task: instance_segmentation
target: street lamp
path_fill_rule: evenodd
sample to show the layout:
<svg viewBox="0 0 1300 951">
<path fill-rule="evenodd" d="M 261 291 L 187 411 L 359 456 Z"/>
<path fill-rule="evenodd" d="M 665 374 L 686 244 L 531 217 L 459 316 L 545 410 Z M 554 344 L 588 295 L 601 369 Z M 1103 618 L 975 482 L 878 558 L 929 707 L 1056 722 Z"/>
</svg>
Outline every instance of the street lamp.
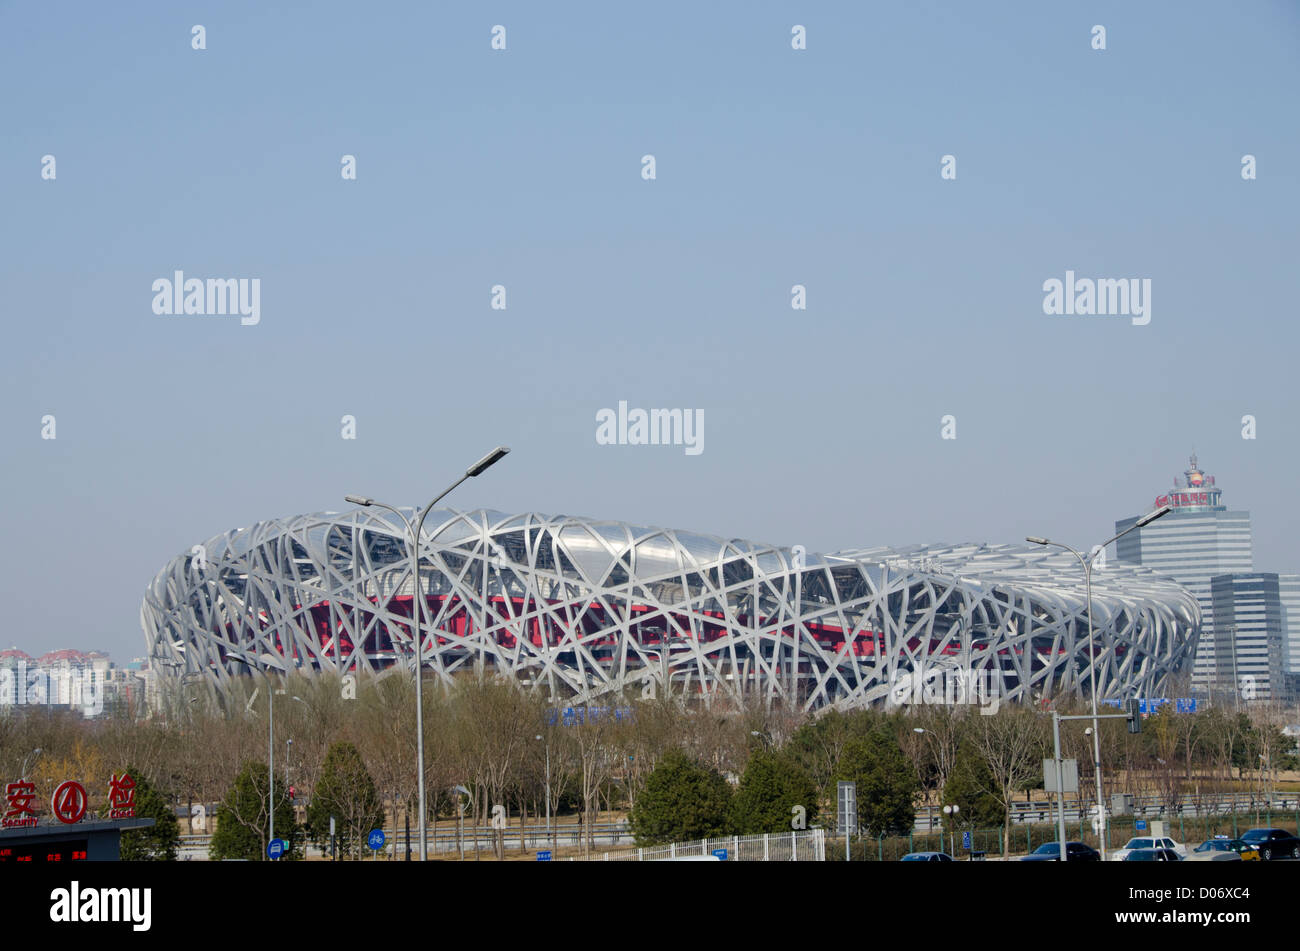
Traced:
<svg viewBox="0 0 1300 951">
<path fill-rule="evenodd" d="M 1097 711 L 1096 676 L 1097 661 L 1093 641 L 1093 625 L 1091 583 L 1091 574 L 1093 562 L 1099 552 L 1104 552 L 1109 545 L 1135 529 L 1143 527 L 1168 514 L 1173 509 L 1166 505 L 1142 516 L 1132 526 L 1118 533 L 1096 548 L 1085 558 L 1080 552 L 1065 544 L 1036 536 L 1027 536 L 1025 540 L 1035 545 L 1059 547 L 1072 553 L 1079 561 L 1084 570 L 1087 607 L 1091 708 L 1094 748 L 1094 768 L 1097 798 L 1099 851 L 1101 860 L 1105 861 L 1106 846 L 1105 841 L 1105 813 L 1100 758 L 1100 742 Z"/>
<path fill-rule="evenodd" d="M 427 861 L 425 772 L 422 697 L 422 652 L 420 626 L 421 600 L 419 577 L 419 540 L 425 518 L 438 502 L 467 479 L 477 476 L 494 464 L 510 451 L 508 447 L 499 446 L 468 468 L 460 478 L 435 498 L 420 512 L 418 520 L 414 525 L 397 509 L 366 496 L 346 495 L 345 501 L 364 507 L 376 506 L 392 512 L 404 523 L 410 535 L 412 591 L 412 629 L 416 655 L 415 675 L 416 679 L 418 785 L 419 817 L 420 861 Z"/>
<path fill-rule="evenodd" d="M 545 807 L 546 811 L 546 836 L 549 844 L 551 840 L 550 780 L 550 769 L 549 740 L 545 741 L 545 793 L 546 803 Z M 541 741 L 545 740 L 544 735 L 537 735 L 533 738 L 537 741 Z"/>
<path fill-rule="evenodd" d="M 269 842 L 275 841 L 274 830 L 274 766 L 273 761 L 274 739 L 273 700 L 275 692 L 268 675 L 267 683 L 268 689 L 268 790 Z M 280 659 L 269 653 L 263 653 L 257 660 L 267 667 L 281 666 Z M 245 656 L 228 651 L 228 659 L 253 667 L 254 661 Z"/>
<path fill-rule="evenodd" d="M 946 817 L 952 818 L 955 827 L 957 819 L 956 818 L 960 811 L 959 805 L 955 804 L 947 804 L 941 808 Z M 943 847 L 943 837 L 941 832 L 941 851 Z M 954 845 L 954 852 L 956 850 Z"/>
<path fill-rule="evenodd" d="M 930 791 L 926 790 L 927 826 L 927 833 L 933 832 L 933 818 L 929 792 Z M 918 735 L 934 736 L 933 732 L 921 727 L 914 727 L 913 732 Z M 933 755 L 933 746 L 928 739 L 926 743 L 931 745 L 931 751 Z"/>
</svg>

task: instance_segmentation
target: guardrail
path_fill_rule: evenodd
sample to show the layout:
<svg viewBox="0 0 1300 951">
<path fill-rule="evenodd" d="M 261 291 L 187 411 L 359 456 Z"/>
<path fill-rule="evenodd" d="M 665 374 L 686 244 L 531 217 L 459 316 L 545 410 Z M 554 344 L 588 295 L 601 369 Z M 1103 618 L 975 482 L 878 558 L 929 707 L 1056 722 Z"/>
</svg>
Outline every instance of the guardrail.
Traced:
<svg viewBox="0 0 1300 951">
<path fill-rule="evenodd" d="M 520 830 L 517 825 L 503 829 L 506 851 L 531 850 L 583 846 L 586 836 L 585 828 L 575 825 L 553 826 L 549 836 L 544 826 L 525 828 L 521 842 Z M 486 851 L 492 848 L 498 830 L 490 826 L 466 826 L 460 831 L 448 824 L 435 832 L 430 828 L 428 835 L 430 852 L 456 853 L 463 847 L 465 851 Z M 592 825 L 592 838 L 595 846 L 629 846 L 634 840 L 630 829 L 625 822 L 606 822 Z M 211 833 L 182 834 L 179 838 L 182 853 L 200 853 L 206 858 L 212 839 Z M 396 829 L 385 828 L 386 845 L 382 852 L 401 857 L 405 852 L 406 832 L 404 826 Z M 410 840 L 412 852 L 418 852 L 418 833 L 413 827 Z M 327 854 L 309 845 L 306 853 L 311 856 Z"/>
<path fill-rule="evenodd" d="M 1209 816 L 1257 811 L 1293 812 L 1300 808 L 1300 796 L 1293 794 L 1278 794 L 1265 796 L 1237 793 L 1212 797 L 1187 795 L 1172 803 L 1163 797 L 1155 796 L 1134 797 L 1132 810 L 1123 814 L 1138 818 L 1183 816 L 1197 818 Z M 1055 800 L 1013 804 L 1011 819 L 1013 824 L 1054 822 L 1058 818 Z M 1086 820 L 1094 816 L 1094 801 L 1068 798 L 1063 806 L 1067 822 L 1078 822 L 1081 816 Z M 915 829 L 919 832 L 935 831 L 942 826 L 942 815 L 936 806 L 928 810 L 918 809 Z M 1107 816 L 1116 816 L 1107 803 Z"/>
</svg>

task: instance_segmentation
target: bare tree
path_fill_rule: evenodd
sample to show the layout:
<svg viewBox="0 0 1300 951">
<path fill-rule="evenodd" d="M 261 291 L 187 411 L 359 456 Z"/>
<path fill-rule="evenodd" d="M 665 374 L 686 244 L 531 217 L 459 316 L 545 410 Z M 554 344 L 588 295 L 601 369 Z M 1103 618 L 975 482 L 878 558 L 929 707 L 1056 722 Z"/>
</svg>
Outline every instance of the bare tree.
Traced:
<svg viewBox="0 0 1300 951">
<path fill-rule="evenodd" d="M 1009 853 L 1010 843 L 1011 813 L 1015 792 L 1033 781 L 1039 773 L 1046 746 L 1043 722 L 1039 715 L 1026 707 L 1004 707 L 995 714 L 970 717 L 970 737 L 994 778 L 995 788 L 988 791 L 997 799 L 1004 809 L 1003 850 Z"/>
</svg>

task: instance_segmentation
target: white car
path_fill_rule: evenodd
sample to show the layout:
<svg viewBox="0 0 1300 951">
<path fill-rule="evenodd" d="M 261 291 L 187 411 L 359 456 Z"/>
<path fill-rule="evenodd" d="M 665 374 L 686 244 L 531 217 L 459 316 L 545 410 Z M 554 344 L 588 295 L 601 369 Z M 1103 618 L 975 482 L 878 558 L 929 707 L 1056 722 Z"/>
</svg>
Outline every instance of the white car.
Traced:
<svg viewBox="0 0 1300 951">
<path fill-rule="evenodd" d="M 1187 851 L 1185 845 L 1177 843 L 1169 837 L 1136 837 L 1131 839 L 1121 848 L 1112 853 L 1113 861 L 1124 861 L 1130 852 L 1139 849 L 1157 849 L 1162 848 L 1171 849 L 1178 853 L 1182 859 L 1187 859 Z"/>
</svg>

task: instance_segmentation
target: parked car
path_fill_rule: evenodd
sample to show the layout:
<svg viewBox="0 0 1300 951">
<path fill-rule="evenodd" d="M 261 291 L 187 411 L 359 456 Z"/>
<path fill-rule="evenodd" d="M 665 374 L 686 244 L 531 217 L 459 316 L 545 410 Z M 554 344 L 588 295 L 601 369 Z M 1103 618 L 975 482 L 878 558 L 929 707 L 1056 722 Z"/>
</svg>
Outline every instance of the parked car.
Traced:
<svg viewBox="0 0 1300 951">
<path fill-rule="evenodd" d="M 951 862 L 955 859 L 947 853 L 928 851 L 926 852 L 914 852 L 906 854 L 902 857 L 901 861 Z"/>
<path fill-rule="evenodd" d="M 1168 837 L 1136 837 L 1130 839 L 1123 848 L 1116 850 L 1113 857 L 1115 861 L 1124 861 L 1130 851 L 1140 849 L 1168 849 L 1177 852 L 1180 858 L 1186 858 L 1187 851 L 1185 846 L 1176 842 Z"/>
<path fill-rule="evenodd" d="M 1300 858 L 1300 838 L 1285 830 L 1273 828 L 1258 828 L 1249 830 L 1241 836 L 1242 840 L 1257 848 L 1262 860 L 1267 861 L 1283 857 Z"/>
<path fill-rule="evenodd" d="M 1100 855 L 1098 851 L 1081 842 L 1066 842 L 1066 861 L 1100 861 Z M 1049 842 L 1041 845 L 1032 853 L 1022 858 L 1021 861 L 1060 861 L 1060 847 L 1058 842 Z"/>
<path fill-rule="evenodd" d="M 1217 836 L 1198 844 L 1186 858 L 1190 861 L 1260 861 L 1260 853 L 1256 847 L 1240 839 L 1234 839 L 1227 836 Z"/>
<path fill-rule="evenodd" d="M 1146 862 L 1150 861 L 1167 862 L 1184 861 L 1183 857 L 1173 848 L 1138 848 L 1129 850 L 1122 860 L 1126 862 Z"/>
</svg>

